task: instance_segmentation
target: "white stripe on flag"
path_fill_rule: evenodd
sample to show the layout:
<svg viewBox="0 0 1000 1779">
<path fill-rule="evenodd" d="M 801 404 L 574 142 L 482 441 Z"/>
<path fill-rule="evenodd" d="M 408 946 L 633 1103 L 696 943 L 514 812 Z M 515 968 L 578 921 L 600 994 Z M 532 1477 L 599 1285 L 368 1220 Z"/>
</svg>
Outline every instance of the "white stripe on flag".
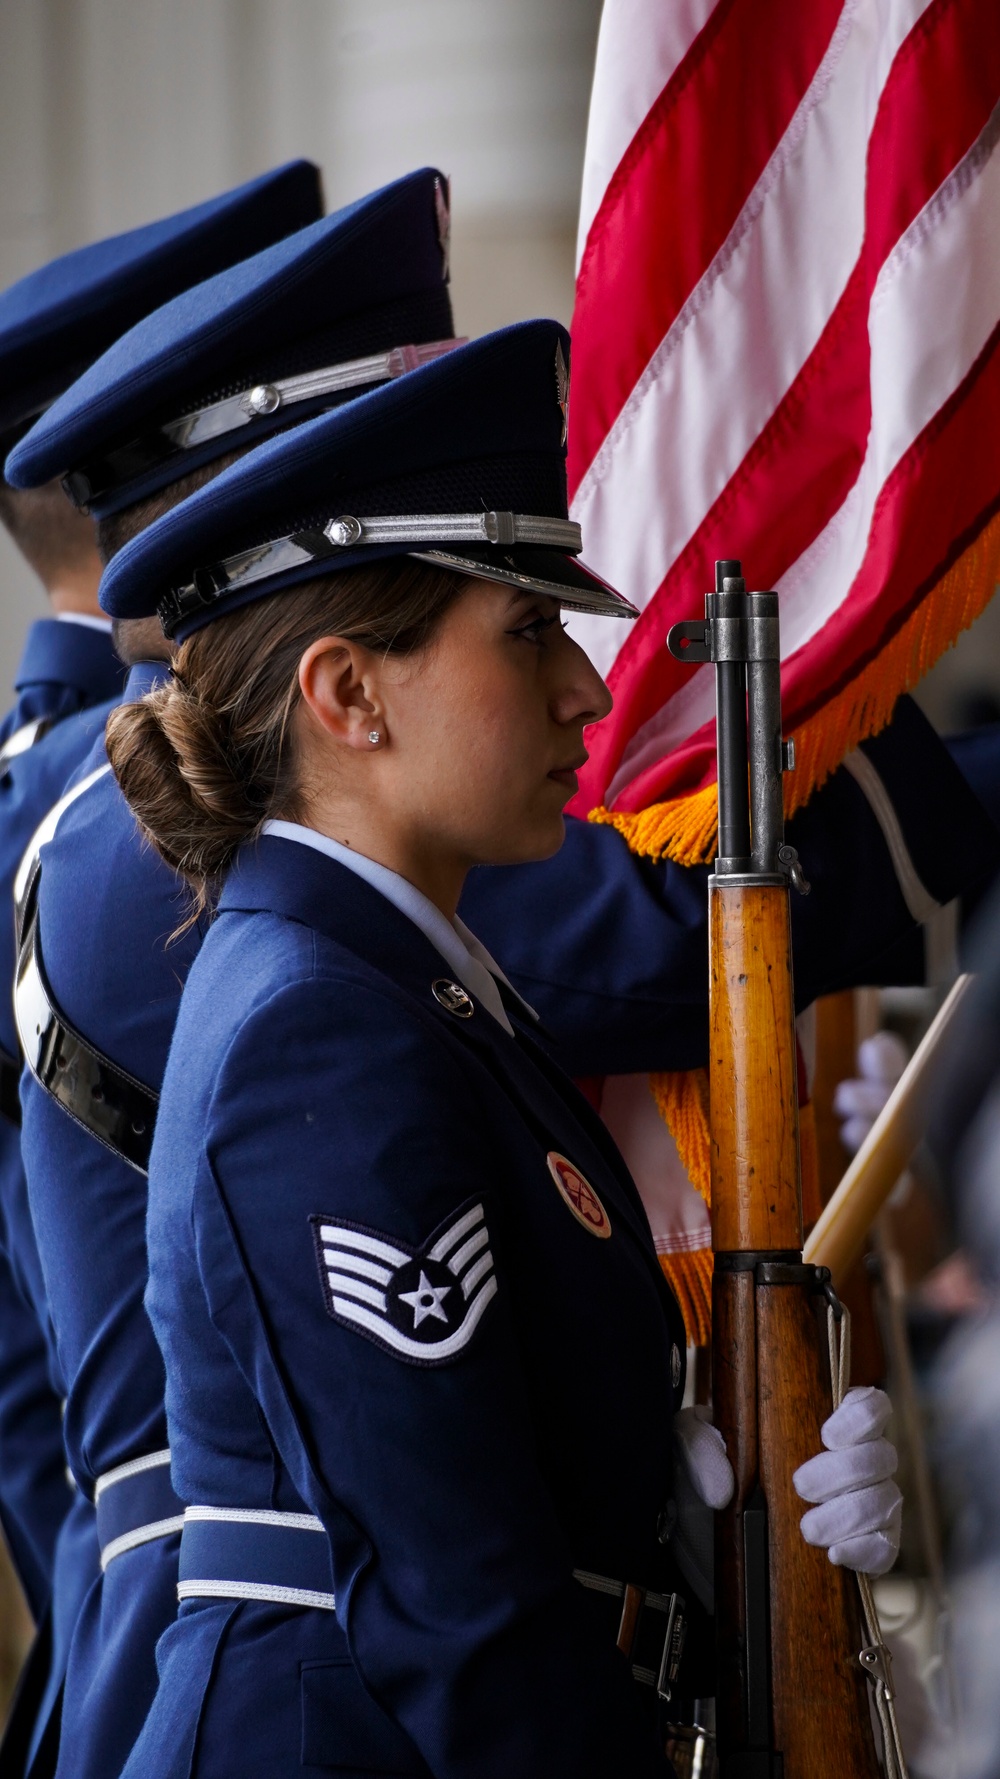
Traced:
<svg viewBox="0 0 1000 1779">
<path fill-rule="evenodd" d="M 654 103 L 674 74 L 714 10 L 717 0 L 606 0 L 601 20 L 588 125 L 578 234 L 577 267 L 590 229 L 615 170 Z"/>
<path fill-rule="evenodd" d="M 583 527 L 583 559 L 643 609 L 745 457 L 819 339 L 862 249 L 865 224 L 866 157 L 869 134 L 895 54 L 930 0 L 892 0 L 885 18 L 878 0 L 849 0 L 824 58 L 787 131 L 725 242 L 653 356 L 580 485 L 571 510 Z M 606 674 L 622 642 L 605 622 L 571 613 L 568 628 Z"/>
</svg>

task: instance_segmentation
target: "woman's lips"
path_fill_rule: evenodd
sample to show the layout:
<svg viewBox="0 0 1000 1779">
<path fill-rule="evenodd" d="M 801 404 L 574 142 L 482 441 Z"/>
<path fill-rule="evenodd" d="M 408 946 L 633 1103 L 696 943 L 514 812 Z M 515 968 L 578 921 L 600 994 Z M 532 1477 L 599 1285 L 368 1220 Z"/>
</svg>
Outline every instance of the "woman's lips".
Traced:
<svg viewBox="0 0 1000 1779">
<path fill-rule="evenodd" d="M 554 768 L 548 773 L 548 777 L 557 783 L 568 788 L 574 793 L 578 790 L 577 772 L 588 762 L 589 754 L 584 750 L 572 764 L 562 768 Z"/>
</svg>

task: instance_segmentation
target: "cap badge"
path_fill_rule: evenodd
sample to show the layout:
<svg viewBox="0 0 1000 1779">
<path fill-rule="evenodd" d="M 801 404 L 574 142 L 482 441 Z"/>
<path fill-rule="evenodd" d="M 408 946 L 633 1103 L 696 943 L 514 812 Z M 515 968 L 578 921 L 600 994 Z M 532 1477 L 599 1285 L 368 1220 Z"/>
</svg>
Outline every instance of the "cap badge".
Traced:
<svg viewBox="0 0 1000 1779">
<path fill-rule="evenodd" d="M 561 342 L 557 344 L 555 358 L 555 370 L 557 402 L 562 414 L 562 430 L 560 443 L 565 446 L 568 429 L 568 410 L 570 378 L 562 348 Z"/>
<path fill-rule="evenodd" d="M 612 1232 L 609 1218 L 600 1199 L 592 1186 L 567 1158 L 553 1151 L 546 1158 L 550 1173 L 561 1196 L 578 1222 L 591 1234 L 601 1239 L 608 1239 Z"/>
<path fill-rule="evenodd" d="M 474 1005 L 469 993 L 459 983 L 446 979 L 436 979 L 432 985 L 432 995 L 442 1007 L 457 1017 L 467 1019 L 473 1017 Z"/>
</svg>

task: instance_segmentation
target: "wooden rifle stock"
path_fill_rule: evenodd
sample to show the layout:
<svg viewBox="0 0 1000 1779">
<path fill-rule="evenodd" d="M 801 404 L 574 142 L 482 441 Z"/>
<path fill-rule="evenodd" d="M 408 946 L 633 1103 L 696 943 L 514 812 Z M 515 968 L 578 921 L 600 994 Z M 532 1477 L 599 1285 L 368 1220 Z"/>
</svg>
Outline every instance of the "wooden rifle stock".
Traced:
<svg viewBox="0 0 1000 1779">
<path fill-rule="evenodd" d="M 821 1449 L 820 1426 L 832 1409 L 823 1274 L 803 1264 L 789 882 L 807 890 L 793 849 L 783 842 L 778 613 L 775 593 L 746 593 L 738 561 L 716 565 L 716 592 L 706 597 L 706 622 L 675 625 L 667 644 L 680 660 L 716 663 L 719 772 L 719 854 L 710 884 L 710 1098 L 713 1251 L 713 1417 L 724 1436 L 737 1481 L 733 1503 L 717 1517 L 715 1593 L 719 1665 L 717 1727 L 721 1779 L 876 1779 L 879 1772 L 860 1652 L 864 1645 L 855 1578 L 805 1542 L 799 1524 L 805 1505 L 793 1491 L 792 1472 Z"/>
</svg>

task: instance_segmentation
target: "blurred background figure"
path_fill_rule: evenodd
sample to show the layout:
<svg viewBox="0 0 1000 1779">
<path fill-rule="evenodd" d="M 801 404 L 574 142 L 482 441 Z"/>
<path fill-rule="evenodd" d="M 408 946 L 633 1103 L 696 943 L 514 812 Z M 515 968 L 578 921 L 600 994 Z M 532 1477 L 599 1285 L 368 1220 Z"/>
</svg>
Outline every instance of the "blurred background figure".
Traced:
<svg viewBox="0 0 1000 1779">
<path fill-rule="evenodd" d="M 995 896 L 977 921 L 969 958 L 978 974 L 939 1089 L 931 1143 L 960 1247 L 966 1313 L 957 1313 L 933 1372 L 934 1447 L 949 1526 L 948 1575 L 953 1615 L 953 1662 L 960 1728 L 953 1745 L 928 1748 L 928 1771 L 961 1779 L 993 1779 L 1000 1771 L 1000 1702 L 996 1686 L 1000 1645 L 1000 1495 L 996 1486 L 1000 1460 L 1000 1315 L 1000 900 Z"/>
</svg>

